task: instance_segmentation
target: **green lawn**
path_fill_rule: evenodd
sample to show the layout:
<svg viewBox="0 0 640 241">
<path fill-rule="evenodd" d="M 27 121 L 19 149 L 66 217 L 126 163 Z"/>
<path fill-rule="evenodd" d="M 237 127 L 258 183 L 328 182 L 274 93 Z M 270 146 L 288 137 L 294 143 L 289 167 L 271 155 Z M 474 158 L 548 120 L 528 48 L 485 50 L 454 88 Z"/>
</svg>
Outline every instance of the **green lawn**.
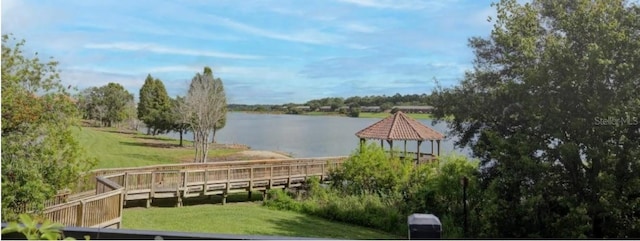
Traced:
<svg viewBox="0 0 640 241">
<path fill-rule="evenodd" d="M 101 128 L 83 127 L 76 132 L 79 142 L 85 149 L 89 156 L 97 158 L 98 162 L 95 168 L 107 168 L 130 167 L 178 163 L 193 156 L 194 152 L 192 148 L 178 146 L 178 140 L 167 138 L 149 136 L 137 133 L 127 132 L 120 131 L 114 128 Z M 210 157 L 235 154 L 238 150 L 221 149 L 223 150 L 210 150 L 209 155 Z M 190 142 L 185 142 L 185 146 L 189 146 Z"/>
<path fill-rule="evenodd" d="M 128 229 L 172 231 L 229 234 L 280 236 L 349 239 L 402 239 L 404 238 L 362 227 L 341 223 L 332 222 L 319 218 L 289 211 L 273 210 L 263 206 L 256 202 L 245 202 L 243 203 L 230 203 L 226 205 L 216 204 L 207 204 L 174 208 L 167 207 L 135 208 L 124 209 L 123 216 L 123 228 Z"/>
</svg>

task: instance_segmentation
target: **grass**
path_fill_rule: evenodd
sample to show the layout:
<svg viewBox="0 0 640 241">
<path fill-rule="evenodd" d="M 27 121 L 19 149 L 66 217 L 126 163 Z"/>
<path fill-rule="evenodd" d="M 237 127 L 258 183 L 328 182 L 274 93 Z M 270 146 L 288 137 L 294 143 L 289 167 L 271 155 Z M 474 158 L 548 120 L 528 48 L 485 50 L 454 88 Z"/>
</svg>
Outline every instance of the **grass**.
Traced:
<svg viewBox="0 0 640 241">
<path fill-rule="evenodd" d="M 175 199 L 158 199 L 153 202 L 154 207 L 148 209 L 137 207 L 130 208 L 137 203 L 130 200 L 128 207 L 123 210 L 123 228 L 131 229 L 233 234 L 279 236 L 354 239 L 397 239 L 402 238 L 384 232 L 358 226 L 341 223 L 290 211 L 273 210 L 263 206 L 254 200 L 261 200 L 261 195 L 254 195 L 251 203 L 246 201 L 246 194 L 229 195 L 229 202 L 226 206 L 220 205 L 220 196 L 213 196 L 213 200 L 218 199 L 217 204 L 212 204 L 211 199 L 189 198 L 184 200 L 185 206 L 175 208 Z M 78 140 L 90 156 L 95 157 L 98 161 L 96 168 L 134 167 L 161 164 L 178 163 L 182 160 L 191 158 L 193 154 L 192 148 L 178 146 L 178 141 L 170 138 L 148 136 L 140 133 L 120 131 L 114 128 L 101 128 L 83 127 L 76 130 Z M 224 149 L 210 150 L 210 156 L 223 156 L 236 154 L 239 150 Z M 185 142 L 186 147 L 191 142 Z"/>
<path fill-rule="evenodd" d="M 148 209 L 144 208 L 132 208 L 124 209 L 123 216 L 123 228 L 128 229 L 153 230 L 210 233 L 279 236 L 351 239 L 400 239 L 401 237 L 396 236 L 372 229 L 341 223 L 333 222 L 323 219 L 294 212 L 269 209 L 256 202 L 246 202 L 242 203 L 230 203 L 226 205 L 212 204 L 189 206 L 174 208 L 153 207 Z"/>
<path fill-rule="evenodd" d="M 149 136 L 138 133 L 120 131 L 114 128 L 103 128 L 83 127 L 76 132 L 79 142 L 86 150 L 88 155 L 97 159 L 96 169 L 101 168 L 135 167 L 142 166 L 179 163 L 190 158 L 194 155 L 193 149 L 189 147 L 178 147 L 178 140 L 163 137 Z M 239 150 L 222 149 L 217 150 L 210 150 L 209 157 L 232 155 Z M 191 142 L 185 142 L 184 145 L 189 146 Z"/>
</svg>

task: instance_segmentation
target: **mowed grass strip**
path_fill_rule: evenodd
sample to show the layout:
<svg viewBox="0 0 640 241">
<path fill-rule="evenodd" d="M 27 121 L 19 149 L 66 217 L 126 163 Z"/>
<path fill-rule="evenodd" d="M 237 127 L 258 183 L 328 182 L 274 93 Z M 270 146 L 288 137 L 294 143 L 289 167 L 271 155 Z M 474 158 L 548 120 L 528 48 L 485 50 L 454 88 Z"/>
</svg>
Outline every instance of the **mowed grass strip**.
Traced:
<svg viewBox="0 0 640 241">
<path fill-rule="evenodd" d="M 404 239 L 397 236 L 371 229 L 342 223 L 332 222 L 324 219 L 289 211 L 273 210 L 263 206 L 257 202 L 247 202 L 243 203 L 231 203 L 226 205 L 214 204 L 206 204 L 191 206 L 185 206 L 177 208 L 168 207 L 134 208 L 128 208 L 123 210 L 123 229 L 151 230 L 228 234 L 256 235 L 302 237 L 349 239 Z"/>
<path fill-rule="evenodd" d="M 149 136 L 143 134 L 132 132 L 121 131 L 114 128 L 104 128 L 82 127 L 76 131 L 79 143 L 86 149 L 88 155 L 97 159 L 98 161 L 95 169 L 104 168 L 135 167 L 153 165 L 180 163 L 181 160 L 185 160 L 193 157 L 194 151 L 190 142 L 184 142 L 185 147 L 178 147 L 179 141 L 172 139 L 163 137 Z M 238 152 L 238 150 L 225 149 L 209 150 L 209 157 L 230 155 Z"/>
<path fill-rule="evenodd" d="M 382 112 L 372 113 L 374 112 L 360 112 L 359 117 L 362 118 L 385 118 L 393 114 Z M 405 113 L 406 115 L 415 119 L 433 119 L 432 115 L 431 114 L 419 113 Z"/>
</svg>

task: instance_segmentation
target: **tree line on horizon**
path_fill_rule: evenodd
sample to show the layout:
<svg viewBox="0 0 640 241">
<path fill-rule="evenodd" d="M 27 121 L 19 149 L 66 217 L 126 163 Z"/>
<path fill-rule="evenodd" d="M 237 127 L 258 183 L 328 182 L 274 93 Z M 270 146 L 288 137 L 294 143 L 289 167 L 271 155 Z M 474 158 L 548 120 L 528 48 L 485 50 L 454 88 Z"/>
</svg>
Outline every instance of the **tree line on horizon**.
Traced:
<svg viewBox="0 0 640 241">
<path fill-rule="evenodd" d="M 347 98 L 337 97 L 329 97 L 317 99 L 313 99 L 303 103 L 289 103 L 277 105 L 261 104 L 256 104 L 252 105 L 248 104 L 229 104 L 229 110 L 234 111 L 254 111 L 258 112 L 277 111 L 283 111 L 283 108 L 293 109 L 291 107 L 302 106 L 309 106 L 311 110 L 317 110 L 323 106 L 327 106 L 331 107 L 331 111 L 337 111 L 341 107 L 357 108 L 365 106 L 379 106 L 383 111 L 390 110 L 395 106 L 425 106 L 430 104 L 430 95 L 424 93 L 422 94 L 410 94 L 402 95 L 398 93 L 392 96 L 382 95 L 360 96 L 352 96 Z"/>
</svg>

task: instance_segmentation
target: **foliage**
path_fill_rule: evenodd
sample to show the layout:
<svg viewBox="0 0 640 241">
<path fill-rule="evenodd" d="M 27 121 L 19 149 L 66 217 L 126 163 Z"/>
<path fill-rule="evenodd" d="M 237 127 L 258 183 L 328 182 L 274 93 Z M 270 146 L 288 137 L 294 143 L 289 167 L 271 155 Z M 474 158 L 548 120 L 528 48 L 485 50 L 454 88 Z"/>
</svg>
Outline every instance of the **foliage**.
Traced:
<svg viewBox="0 0 640 241">
<path fill-rule="evenodd" d="M 173 115 L 172 110 L 172 103 L 170 98 L 162 81 L 158 79 L 155 79 L 149 74 L 140 90 L 140 101 L 138 104 L 138 118 L 145 123 L 148 129 L 148 134 L 156 135 L 167 132 L 173 129 L 174 125 L 172 119 Z"/>
<path fill-rule="evenodd" d="M 536 0 L 522 5 L 513 0 L 503 0 L 496 4 L 497 18 L 490 36 L 486 38 L 471 38 L 470 43 L 476 56 L 473 71 L 467 73 L 459 86 L 448 89 L 437 89 L 434 96 L 435 115 L 440 118 L 450 115 L 455 117 L 450 125 L 453 134 L 459 137 L 458 146 L 469 146 L 481 161 L 483 195 L 488 199 L 480 213 L 486 221 L 482 228 L 484 237 L 624 238 L 640 236 L 640 99 L 640 64 L 640 6 L 622 0 L 602 1 L 568 1 Z"/>
<path fill-rule="evenodd" d="M 111 127 L 114 123 L 118 123 L 130 118 L 131 110 L 127 109 L 134 97 L 121 85 L 117 83 L 108 83 L 107 85 L 99 87 L 91 87 L 84 90 L 78 95 L 78 107 L 83 112 L 83 116 L 85 119 L 101 121 L 104 126 Z"/>
<path fill-rule="evenodd" d="M 479 187 L 477 162 L 468 160 L 465 156 L 454 154 L 440 156 L 439 162 L 426 164 L 418 167 L 413 171 L 407 185 L 402 191 L 404 194 L 404 205 L 405 213 L 430 213 L 439 217 L 442 222 L 448 238 L 463 238 L 464 211 L 463 202 L 463 191 L 462 180 L 465 176 L 468 180 L 467 194 L 468 216 L 469 228 L 467 237 L 476 237 L 478 232 L 481 231 L 479 226 L 481 221 L 477 213 L 481 210 L 484 199 Z"/>
<path fill-rule="evenodd" d="M 215 124 L 213 128 L 212 137 L 212 143 L 215 143 L 215 135 L 217 131 L 225 127 L 226 126 L 227 116 L 226 118 L 227 110 L 228 106 L 227 108 L 226 98 L 223 99 L 223 100 L 221 113 L 222 111 L 222 116 Z M 224 95 L 224 87 L 222 83 L 221 79 L 218 78 L 215 80 L 220 87 L 220 88 L 217 89 L 217 95 Z"/>
<path fill-rule="evenodd" d="M 152 123 L 153 121 L 151 117 L 151 113 L 153 109 L 153 86 L 155 82 L 152 76 L 149 74 L 146 78 L 144 83 L 139 92 L 139 100 L 137 110 L 138 119 L 147 125 L 147 134 L 151 134 L 151 128 L 149 128 L 149 123 Z"/>
<path fill-rule="evenodd" d="M 291 195 L 280 189 L 273 189 L 269 191 L 269 199 L 263 203 L 268 207 L 283 210 L 289 210 L 312 215 L 324 218 L 328 220 L 335 221 L 372 228 L 400 235 L 406 235 L 406 217 L 391 205 L 380 197 L 376 195 L 369 194 L 355 195 L 344 195 L 337 192 L 326 189 L 316 186 L 309 189 L 313 194 L 307 199 L 302 201 L 298 201 L 291 197 Z"/>
<path fill-rule="evenodd" d="M 72 135 L 72 129 L 78 127 L 78 111 L 66 88 L 60 84 L 56 61 L 42 63 L 37 54 L 31 58 L 25 55 L 22 49 L 25 41 L 19 41 L 13 46 L 9 46 L 15 39 L 3 34 L 2 39 L 2 159 L 2 219 L 8 221 L 15 220 L 18 213 L 28 210 L 38 211 L 43 209 L 45 200 L 53 197 L 57 191 L 75 184 L 81 173 L 89 169 L 94 162 L 83 157 L 83 153 L 78 143 Z"/>
<path fill-rule="evenodd" d="M 54 223 L 48 220 L 46 220 L 41 224 L 35 219 L 25 214 L 20 214 L 19 219 L 20 223 L 16 222 L 9 222 L 6 228 L 2 229 L 2 234 L 17 233 L 22 233 L 27 240 L 59 240 L 63 238 L 63 234 L 61 230 L 64 226 L 62 224 Z M 62 240 L 76 240 L 73 238 L 69 237 Z"/>
<path fill-rule="evenodd" d="M 430 95 L 424 94 L 412 94 L 402 95 L 398 93 L 392 96 L 381 95 L 383 96 L 354 96 L 346 99 L 339 97 L 330 97 L 310 100 L 303 104 L 298 104 L 292 103 L 281 105 L 253 105 L 229 104 L 229 110 L 234 111 L 258 111 L 258 107 L 261 110 L 283 110 L 278 107 L 307 105 L 311 107 L 312 111 L 321 106 L 331 106 L 331 111 L 341 111 L 337 109 L 342 106 L 350 106 L 354 105 L 361 106 L 381 106 L 381 110 L 390 110 L 395 105 L 401 106 L 405 105 L 424 106 L 430 104 Z M 301 114 L 298 110 L 288 114 Z"/>
<path fill-rule="evenodd" d="M 175 99 L 171 99 L 172 103 L 172 111 L 171 122 L 173 123 L 172 130 L 179 133 L 179 145 L 183 147 L 183 134 L 187 132 L 190 127 L 190 116 L 188 115 L 188 111 L 186 103 L 185 98 L 178 95 Z"/>
<path fill-rule="evenodd" d="M 350 110 L 349 111 L 347 115 L 350 117 L 359 117 L 360 113 L 360 108 L 358 107 L 352 107 L 348 109 Z"/>
<path fill-rule="evenodd" d="M 341 168 L 331 173 L 332 187 L 345 193 L 354 194 L 378 194 L 383 196 L 390 195 L 399 191 L 403 186 L 407 185 L 412 169 L 412 162 L 399 160 L 397 152 L 393 158 L 389 158 L 387 154 L 384 150 L 374 143 L 367 144 L 363 143 L 343 164 Z"/>
<path fill-rule="evenodd" d="M 195 152 L 195 162 L 206 162 L 207 160 L 209 141 L 209 135 L 226 115 L 226 97 L 221 79 L 214 77 L 210 67 L 205 67 L 202 74 L 197 73 L 192 80 L 186 98 L 186 116 L 190 116 L 190 124 L 194 134 Z"/>
<path fill-rule="evenodd" d="M 393 158 L 388 158 L 377 144 L 363 145 L 363 150 L 356 150 L 341 167 L 331 172 L 331 186 L 325 187 L 315 179 L 307 181 L 308 196 L 299 202 L 281 190 L 272 190 L 264 205 L 275 208 L 289 210 L 311 214 L 329 219 L 383 230 L 405 236 L 407 229 L 406 218 L 413 213 L 432 213 L 439 217 L 444 224 L 444 238 L 463 238 L 464 214 L 462 200 L 462 185 L 459 181 L 464 177 L 469 178 L 468 195 L 468 237 L 474 237 L 481 229 L 482 220 L 478 214 L 485 200 L 479 188 L 477 162 L 469 161 L 465 156 L 453 155 L 444 156 L 437 162 L 412 168 L 413 164 Z"/>
</svg>

